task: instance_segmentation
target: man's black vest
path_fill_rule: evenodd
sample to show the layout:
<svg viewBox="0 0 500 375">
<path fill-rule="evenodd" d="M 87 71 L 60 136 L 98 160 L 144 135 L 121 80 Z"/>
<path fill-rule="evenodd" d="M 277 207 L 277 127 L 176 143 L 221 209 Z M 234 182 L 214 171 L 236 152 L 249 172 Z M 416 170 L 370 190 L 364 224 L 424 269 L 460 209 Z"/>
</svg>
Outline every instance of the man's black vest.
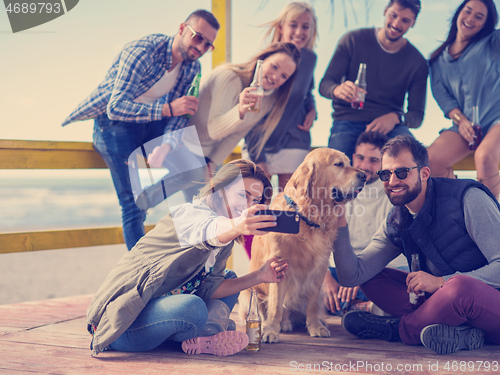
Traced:
<svg viewBox="0 0 500 375">
<path fill-rule="evenodd" d="M 428 258 L 440 273 L 434 276 L 450 275 L 456 272 L 467 272 L 480 268 L 488 263 L 486 259 L 468 233 L 465 224 L 463 204 L 463 198 L 467 190 L 472 187 L 480 188 L 493 198 L 500 210 L 500 206 L 497 201 L 485 186 L 473 180 L 459 180 L 443 178 L 430 178 L 428 182 L 425 202 L 417 216 L 414 219 L 405 206 L 395 206 L 388 215 L 387 221 L 388 235 L 392 242 L 401 249 L 406 258 L 410 261 L 412 252 L 420 254 L 422 270 L 429 272 L 424 259 Z"/>
</svg>

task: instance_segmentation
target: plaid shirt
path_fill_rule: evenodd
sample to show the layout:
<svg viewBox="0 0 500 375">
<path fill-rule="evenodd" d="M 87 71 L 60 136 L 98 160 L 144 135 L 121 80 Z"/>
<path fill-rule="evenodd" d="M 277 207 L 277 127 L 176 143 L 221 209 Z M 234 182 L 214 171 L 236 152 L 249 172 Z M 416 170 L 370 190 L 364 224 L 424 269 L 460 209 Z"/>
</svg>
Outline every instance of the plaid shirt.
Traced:
<svg viewBox="0 0 500 375">
<path fill-rule="evenodd" d="M 185 96 L 194 77 L 201 70 L 199 61 L 187 62 L 183 61 L 174 88 L 167 94 L 152 104 L 146 104 L 134 102 L 135 99 L 143 94 L 157 82 L 172 65 L 172 43 L 174 38 L 161 34 L 153 34 L 127 44 L 114 61 L 106 76 L 99 86 L 63 121 L 63 126 L 75 121 L 91 119 L 105 114 L 112 120 L 128 122 L 144 123 L 162 120 L 161 112 L 163 104 L 170 102 L 180 97 Z M 164 118 L 165 124 L 163 143 L 169 143 L 174 149 L 178 144 L 183 132 L 173 132 L 186 126 L 189 120 L 185 117 L 177 116 Z"/>
</svg>

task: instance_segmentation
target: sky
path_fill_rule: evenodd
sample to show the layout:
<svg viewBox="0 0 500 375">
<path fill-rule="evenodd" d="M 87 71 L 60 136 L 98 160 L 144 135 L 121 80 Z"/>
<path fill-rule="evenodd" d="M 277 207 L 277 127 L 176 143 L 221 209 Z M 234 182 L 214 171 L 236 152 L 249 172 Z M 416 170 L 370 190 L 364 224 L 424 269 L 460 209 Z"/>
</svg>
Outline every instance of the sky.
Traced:
<svg viewBox="0 0 500 375">
<path fill-rule="evenodd" d="M 92 121 L 73 123 L 63 128 L 60 124 L 65 118 L 102 80 L 116 55 L 126 43 L 152 33 L 161 33 L 173 35 L 189 13 L 199 8 L 211 9 L 211 0 L 191 0 L 183 2 L 181 7 L 178 0 L 81 0 L 71 11 L 45 24 L 17 33 L 12 33 L 5 8 L 0 5 L 0 139 L 92 141 Z M 318 58 L 315 74 L 316 87 L 313 93 L 317 102 L 318 118 L 312 129 L 312 142 L 314 146 L 326 146 L 331 126 L 331 101 L 320 96 L 317 89 L 339 39 L 347 30 L 372 26 L 378 27 L 383 25 L 383 12 L 388 0 L 335 0 L 333 10 L 329 0 L 310 1 L 317 13 L 319 38 L 315 48 Z M 265 45 L 263 38 L 265 28 L 258 26 L 277 17 L 279 10 L 291 1 L 285 0 L 232 0 L 232 38 L 231 61 L 237 63 L 246 61 Z M 423 0 L 422 9 L 415 26 L 405 35 L 427 58 L 445 37 L 449 27 L 449 21 L 461 0 Z M 449 126 L 450 122 L 444 118 L 428 87 L 425 119 L 421 127 L 412 133 L 428 146 L 438 135 L 439 130 Z M 201 60 L 203 74 L 211 71 L 211 55 L 207 54 Z M 495 0 L 496 5 L 500 10 L 500 0 Z"/>
</svg>

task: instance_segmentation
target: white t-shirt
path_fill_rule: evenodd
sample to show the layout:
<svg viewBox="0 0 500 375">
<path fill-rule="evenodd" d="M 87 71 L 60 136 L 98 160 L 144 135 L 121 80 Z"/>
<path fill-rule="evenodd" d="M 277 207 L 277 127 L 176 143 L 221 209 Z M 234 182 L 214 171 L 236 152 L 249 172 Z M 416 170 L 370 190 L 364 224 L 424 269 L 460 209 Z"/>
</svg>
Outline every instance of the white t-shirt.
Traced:
<svg viewBox="0 0 500 375">
<path fill-rule="evenodd" d="M 140 96 L 133 100 L 136 102 L 146 104 L 151 104 L 155 103 L 158 99 L 166 95 L 173 89 L 177 79 L 180 69 L 181 63 L 179 63 L 170 71 L 165 71 L 164 75 L 148 90 Z"/>
</svg>

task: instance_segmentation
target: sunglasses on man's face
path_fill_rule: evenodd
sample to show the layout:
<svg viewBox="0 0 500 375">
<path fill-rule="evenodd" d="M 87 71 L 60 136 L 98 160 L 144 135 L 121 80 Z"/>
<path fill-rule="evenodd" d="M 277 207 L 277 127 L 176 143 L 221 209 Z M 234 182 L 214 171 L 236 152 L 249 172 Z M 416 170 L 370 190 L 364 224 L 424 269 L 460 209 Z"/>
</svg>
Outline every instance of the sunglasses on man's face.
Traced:
<svg viewBox="0 0 500 375">
<path fill-rule="evenodd" d="M 191 26 L 186 24 L 187 28 L 189 29 L 192 34 L 191 39 L 198 45 L 202 43 L 204 50 L 213 51 L 215 47 L 214 46 L 212 42 L 211 42 L 200 33 L 197 32 L 193 30 Z"/>
<path fill-rule="evenodd" d="M 413 166 L 415 167 L 407 168 L 398 168 L 392 171 L 388 170 L 381 170 L 376 172 L 379 177 L 381 181 L 385 182 L 389 181 L 389 180 L 393 172 L 399 180 L 405 180 L 408 176 L 409 171 L 416 168 L 421 168 L 421 166 Z"/>
</svg>

